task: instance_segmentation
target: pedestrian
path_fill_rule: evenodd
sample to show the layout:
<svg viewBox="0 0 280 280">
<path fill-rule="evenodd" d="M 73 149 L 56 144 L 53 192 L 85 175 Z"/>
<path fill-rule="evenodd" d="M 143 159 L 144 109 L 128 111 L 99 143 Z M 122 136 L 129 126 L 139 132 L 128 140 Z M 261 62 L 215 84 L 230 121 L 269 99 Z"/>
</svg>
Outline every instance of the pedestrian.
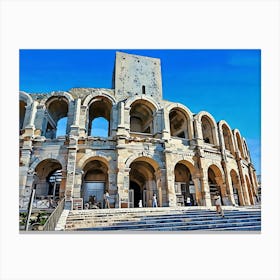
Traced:
<svg viewBox="0 0 280 280">
<path fill-rule="evenodd" d="M 142 208 L 143 207 L 142 202 L 142 200 L 139 200 L 138 206 L 140 207 L 138 208 Z"/>
<path fill-rule="evenodd" d="M 152 207 L 157 207 L 157 198 L 155 193 L 153 194 L 152 203 Z"/>
<path fill-rule="evenodd" d="M 104 208 L 110 208 L 110 200 L 109 202 L 110 195 L 109 197 L 109 192 L 106 190 L 104 194 Z"/>
<path fill-rule="evenodd" d="M 221 206 L 221 197 L 219 193 L 220 192 L 216 192 L 215 196 L 214 197 L 216 209 L 217 214 L 221 214 L 224 219 L 224 212 Z"/>
</svg>

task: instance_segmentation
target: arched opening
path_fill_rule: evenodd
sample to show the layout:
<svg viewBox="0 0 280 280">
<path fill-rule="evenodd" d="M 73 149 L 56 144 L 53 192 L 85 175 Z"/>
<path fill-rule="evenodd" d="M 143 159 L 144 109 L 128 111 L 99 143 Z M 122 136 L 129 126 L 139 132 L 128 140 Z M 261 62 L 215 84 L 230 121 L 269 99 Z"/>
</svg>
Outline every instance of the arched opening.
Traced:
<svg viewBox="0 0 280 280">
<path fill-rule="evenodd" d="M 142 200 L 143 207 L 152 207 L 152 197 L 155 192 L 159 200 L 158 192 L 156 184 L 155 171 L 154 167 L 149 163 L 143 159 L 136 159 L 131 163 L 130 168 L 129 179 L 130 183 L 129 190 L 129 201 L 130 207 L 138 207 L 139 203 L 139 200 Z"/>
<path fill-rule="evenodd" d="M 19 105 L 19 126 L 20 136 L 22 133 L 23 128 L 24 130 L 24 123 L 26 111 L 26 107 L 27 105 L 24 101 L 20 100 Z"/>
<path fill-rule="evenodd" d="M 243 205 L 242 201 L 242 196 L 241 187 L 239 182 L 238 175 L 235 170 L 231 170 L 230 174 L 231 178 L 233 193 L 235 204 L 236 205 Z"/>
<path fill-rule="evenodd" d="M 91 196 L 95 196 L 96 198 L 96 202 L 99 208 L 103 208 L 104 207 L 103 202 L 103 195 L 105 191 L 105 190 L 109 190 L 108 173 L 108 166 L 102 161 L 95 159 L 93 159 L 87 163 L 83 169 L 84 174 L 83 177 L 83 182 L 81 190 L 81 197 L 83 198 L 84 204 L 89 203 Z"/>
<path fill-rule="evenodd" d="M 245 175 L 246 183 L 247 188 L 248 192 L 251 205 L 254 205 L 254 198 L 252 188 L 249 180 L 247 175 Z"/>
<path fill-rule="evenodd" d="M 130 131 L 133 132 L 152 134 L 154 133 L 153 129 L 154 129 L 153 123 L 153 119 L 155 111 L 156 111 L 155 107 L 149 102 L 145 100 L 141 99 L 142 100 L 137 100 L 131 105 L 130 114 Z"/>
<path fill-rule="evenodd" d="M 225 149 L 229 151 L 233 156 L 234 154 L 234 148 L 232 138 L 231 132 L 227 125 L 223 124 L 222 127 L 223 136 L 225 145 Z"/>
<path fill-rule="evenodd" d="M 36 198 L 42 199 L 47 197 L 51 197 L 55 199 L 59 198 L 61 179 L 62 181 L 62 166 L 57 160 L 53 159 L 46 159 L 41 162 L 36 166 L 35 170 L 36 174 L 36 178 L 34 181 L 34 189 L 36 189 L 35 196 L 36 194 Z"/>
<path fill-rule="evenodd" d="M 177 163 L 174 170 L 175 177 L 175 181 L 174 184 L 176 197 L 177 201 L 177 205 L 184 206 L 193 206 L 197 205 L 195 187 L 192 178 L 190 170 L 185 164 L 181 163 Z"/>
<path fill-rule="evenodd" d="M 250 161 L 250 155 L 249 150 L 247 144 L 245 140 L 243 140 L 245 149 L 246 159 L 248 161 Z"/>
<path fill-rule="evenodd" d="M 108 136 L 109 130 L 109 121 L 106 119 L 102 117 L 98 117 L 94 119 L 93 118 L 91 125 L 91 135 L 89 136 L 98 137 L 103 137 L 107 138 L 109 135 Z"/>
<path fill-rule="evenodd" d="M 214 139 L 213 130 L 213 126 L 212 122 L 209 117 L 205 116 L 202 116 L 201 120 L 202 130 L 203 139 L 205 143 L 212 144 L 214 145 L 215 144 Z"/>
<path fill-rule="evenodd" d="M 67 133 L 67 117 L 64 117 L 60 119 L 59 120 L 57 123 L 56 137 L 63 136 L 65 136 Z"/>
<path fill-rule="evenodd" d="M 176 137 L 182 138 L 189 139 L 188 130 L 188 120 L 183 112 L 182 112 L 178 109 L 175 108 L 170 111 L 169 116 L 170 128 L 170 132 L 171 136 Z"/>
<path fill-rule="evenodd" d="M 244 153 L 242 145 L 241 138 L 239 134 L 240 133 L 236 133 L 236 138 L 238 147 L 240 154 L 241 157 L 244 158 Z"/>
<path fill-rule="evenodd" d="M 68 100 L 64 97 L 58 97 L 54 96 L 56 97 L 52 97 L 47 101 L 46 105 L 45 124 L 45 134 L 44 134 L 46 138 L 53 139 L 59 136 L 64 136 L 68 133 L 67 129 L 68 115 Z"/>
<path fill-rule="evenodd" d="M 210 193 L 210 195 L 212 206 L 216 205 L 215 204 L 214 195 L 215 197 L 216 192 L 218 192 L 222 199 L 221 198 L 222 205 L 224 205 L 223 198 L 225 194 L 225 189 L 224 191 L 221 187 L 223 179 L 222 178 L 222 174 L 220 170 L 217 166 L 213 165 L 211 165 L 208 169 L 208 181 Z"/>
<path fill-rule="evenodd" d="M 106 97 L 100 96 L 93 99 L 89 107 L 88 118 L 88 135 L 91 136 L 97 136 L 106 137 L 110 136 L 110 132 L 111 124 L 110 122 L 111 118 L 112 104 Z"/>
</svg>

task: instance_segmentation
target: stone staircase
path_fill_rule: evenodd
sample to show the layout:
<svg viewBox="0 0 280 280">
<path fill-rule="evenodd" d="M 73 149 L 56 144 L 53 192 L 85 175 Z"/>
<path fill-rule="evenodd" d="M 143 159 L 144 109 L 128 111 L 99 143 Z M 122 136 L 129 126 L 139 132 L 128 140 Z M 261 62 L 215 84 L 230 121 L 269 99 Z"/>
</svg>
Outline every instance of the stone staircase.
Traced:
<svg viewBox="0 0 280 280">
<path fill-rule="evenodd" d="M 261 232 L 261 211 L 260 206 L 254 207 L 230 207 L 224 207 L 225 218 L 216 214 L 214 207 L 191 207 L 169 208 L 142 208 L 120 209 L 81 210 L 69 211 L 66 218 L 64 214 L 64 226 L 56 229 L 58 230 L 75 231 L 151 231 L 240 231 Z"/>
</svg>

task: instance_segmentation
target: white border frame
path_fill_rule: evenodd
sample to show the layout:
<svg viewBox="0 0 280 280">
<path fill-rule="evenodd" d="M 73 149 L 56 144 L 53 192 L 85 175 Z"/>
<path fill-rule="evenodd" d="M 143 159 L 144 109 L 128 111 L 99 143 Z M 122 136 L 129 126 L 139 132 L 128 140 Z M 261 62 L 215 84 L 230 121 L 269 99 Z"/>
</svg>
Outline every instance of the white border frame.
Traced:
<svg viewBox="0 0 280 280">
<path fill-rule="evenodd" d="M 0 279 L 7 279 L 179 279 L 279 279 L 279 181 L 279 105 L 279 2 L 275 0 L 245 1 L 141 1 L 56 1 L 1 0 L 1 102 L 1 170 L 0 200 L 1 199 Z M 18 50 L 25 48 L 121 48 L 176 48 L 195 49 L 204 48 L 235 49 L 253 48 L 262 50 L 262 183 L 263 189 L 262 234 L 256 235 L 209 235 L 175 234 L 111 235 L 73 235 L 67 234 L 59 235 L 19 235 L 17 218 L 18 210 L 14 205 L 18 204 L 17 177 L 14 172 L 18 163 L 17 107 L 18 99 Z M 47 269 L 42 268 L 43 261 L 47 262 Z M 133 254 L 132 248 L 136 248 L 137 253 Z"/>
</svg>

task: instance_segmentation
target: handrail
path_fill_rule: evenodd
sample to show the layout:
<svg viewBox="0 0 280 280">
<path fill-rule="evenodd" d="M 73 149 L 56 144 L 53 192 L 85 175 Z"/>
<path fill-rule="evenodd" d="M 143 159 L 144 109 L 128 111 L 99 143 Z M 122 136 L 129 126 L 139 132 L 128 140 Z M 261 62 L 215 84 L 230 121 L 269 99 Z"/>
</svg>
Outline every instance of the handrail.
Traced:
<svg viewBox="0 0 280 280">
<path fill-rule="evenodd" d="M 57 223 L 63 211 L 65 202 L 65 198 L 63 198 L 59 203 L 57 207 L 52 213 L 49 217 L 44 225 L 42 230 L 45 231 L 54 231 Z"/>
</svg>

